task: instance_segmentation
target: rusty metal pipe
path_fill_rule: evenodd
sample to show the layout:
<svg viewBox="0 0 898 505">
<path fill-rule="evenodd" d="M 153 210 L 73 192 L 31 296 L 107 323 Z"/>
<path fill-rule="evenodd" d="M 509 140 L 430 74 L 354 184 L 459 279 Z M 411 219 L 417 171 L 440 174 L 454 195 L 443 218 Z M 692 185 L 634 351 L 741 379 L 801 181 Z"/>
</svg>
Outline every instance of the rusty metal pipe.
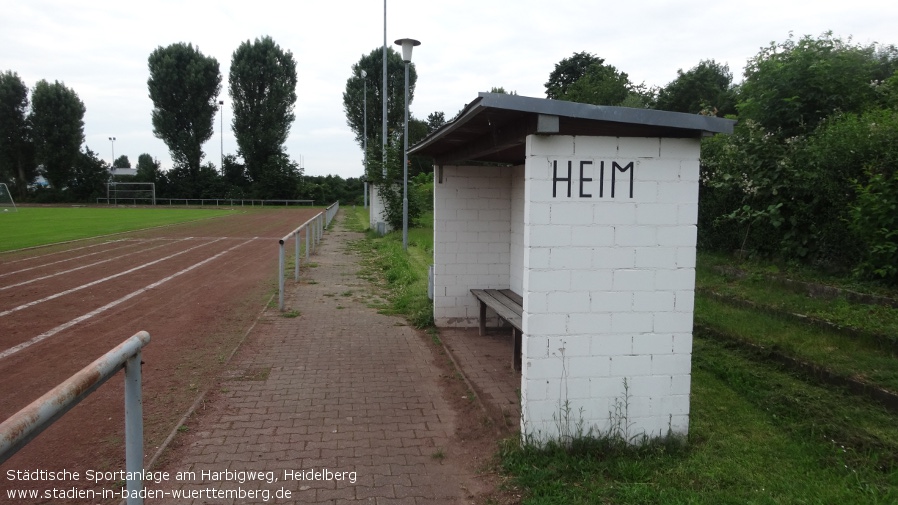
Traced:
<svg viewBox="0 0 898 505">
<path fill-rule="evenodd" d="M 136 355 L 139 363 L 140 349 L 150 341 L 150 336 L 146 331 L 141 331 L 123 342 L 0 424 L 0 463 L 4 462 L 111 377 L 120 369 L 124 367 L 127 360 Z M 131 368 L 139 369 L 139 365 Z"/>
</svg>

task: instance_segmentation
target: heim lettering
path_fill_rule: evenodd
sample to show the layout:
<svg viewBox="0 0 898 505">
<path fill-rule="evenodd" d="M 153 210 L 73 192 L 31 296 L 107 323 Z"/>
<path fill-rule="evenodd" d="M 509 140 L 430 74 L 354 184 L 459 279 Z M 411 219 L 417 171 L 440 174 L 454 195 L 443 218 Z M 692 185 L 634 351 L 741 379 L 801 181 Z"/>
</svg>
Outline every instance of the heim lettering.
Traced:
<svg viewBox="0 0 898 505">
<path fill-rule="evenodd" d="M 614 199 L 616 188 L 616 172 L 626 173 L 629 172 L 629 198 L 633 199 L 633 193 L 635 165 L 632 161 L 623 166 L 614 160 L 610 169 L 611 175 L 611 182 L 610 197 Z M 553 198 L 557 198 L 557 187 L 559 182 L 567 182 L 567 197 L 571 197 L 572 191 L 572 173 L 573 161 L 567 161 L 567 177 L 559 177 L 558 173 L 557 160 L 553 160 L 553 183 L 552 194 Z M 590 193 L 586 193 L 585 183 L 593 181 L 593 178 L 584 176 L 584 168 L 588 165 L 593 165 L 593 160 L 581 160 L 579 163 L 579 197 L 584 198 L 591 198 L 594 196 Z M 605 172 L 605 161 L 599 161 L 599 198 L 604 198 Z"/>
</svg>

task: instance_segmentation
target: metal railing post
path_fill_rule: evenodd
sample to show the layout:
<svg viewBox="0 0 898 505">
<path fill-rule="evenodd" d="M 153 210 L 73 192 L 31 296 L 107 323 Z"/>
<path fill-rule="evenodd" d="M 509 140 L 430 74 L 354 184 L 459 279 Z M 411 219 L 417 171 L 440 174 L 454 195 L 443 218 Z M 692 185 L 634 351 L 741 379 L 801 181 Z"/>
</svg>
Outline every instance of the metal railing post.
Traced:
<svg viewBox="0 0 898 505">
<path fill-rule="evenodd" d="M 143 419 L 141 381 L 141 353 L 139 347 L 137 352 L 124 363 L 125 374 L 125 413 L 126 471 L 134 475 L 142 472 L 144 455 L 143 440 Z M 140 497 L 143 485 L 142 480 L 138 479 L 129 479 L 127 483 L 128 496 L 127 505 L 142 505 L 144 500 Z"/>
<path fill-rule="evenodd" d="M 294 275 L 295 281 L 299 282 L 300 268 L 300 234 L 298 230 L 294 235 L 295 241 L 295 270 Z"/>
<path fill-rule="evenodd" d="M 305 249 L 306 256 L 306 260 L 308 261 L 310 257 L 310 237 L 311 227 L 307 226 L 305 228 L 306 250 Z"/>
<path fill-rule="evenodd" d="M 282 238 L 279 242 L 279 310 L 284 311 L 284 292 L 285 288 L 284 284 L 285 268 L 285 262 L 284 241 Z"/>
</svg>

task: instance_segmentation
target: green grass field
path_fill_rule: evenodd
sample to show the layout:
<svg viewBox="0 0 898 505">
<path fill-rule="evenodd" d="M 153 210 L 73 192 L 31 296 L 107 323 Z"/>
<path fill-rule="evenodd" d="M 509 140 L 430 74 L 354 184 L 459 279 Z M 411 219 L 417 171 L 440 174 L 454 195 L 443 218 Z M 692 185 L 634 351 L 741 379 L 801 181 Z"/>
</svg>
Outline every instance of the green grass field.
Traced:
<svg viewBox="0 0 898 505">
<path fill-rule="evenodd" d="M 232 210 L 184 209 L 101 208 L 73 207 L 45 208 L 20 207 L 17 212 L 0 212 L 0 252 L 91 237 L 100 236 L 176 223 L 206 219 L 232 214 Z"/>
</svg>

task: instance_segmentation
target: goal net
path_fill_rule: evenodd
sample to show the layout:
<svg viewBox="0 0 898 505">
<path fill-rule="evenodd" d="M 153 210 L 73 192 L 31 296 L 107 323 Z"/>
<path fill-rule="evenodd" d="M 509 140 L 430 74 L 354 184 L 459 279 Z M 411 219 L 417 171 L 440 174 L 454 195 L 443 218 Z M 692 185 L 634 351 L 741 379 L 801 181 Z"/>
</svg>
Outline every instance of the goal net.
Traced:
<svg viewBox="0 0 898 505">
<path fill-rule="evenodd" d="M 17 210 L 14 201 L 10 192 L 6 184 L 4 183 L 0 183 L 0 209 L 2 209 L 2 212 L 16 212 Z"/>
<path fill-rule="evenodd" d="M 155 183 L 134 183 L 112 182 L 107 184 L 107 203 L 114 204 L 146 204 L 155 205 Z"/>
</svg>

